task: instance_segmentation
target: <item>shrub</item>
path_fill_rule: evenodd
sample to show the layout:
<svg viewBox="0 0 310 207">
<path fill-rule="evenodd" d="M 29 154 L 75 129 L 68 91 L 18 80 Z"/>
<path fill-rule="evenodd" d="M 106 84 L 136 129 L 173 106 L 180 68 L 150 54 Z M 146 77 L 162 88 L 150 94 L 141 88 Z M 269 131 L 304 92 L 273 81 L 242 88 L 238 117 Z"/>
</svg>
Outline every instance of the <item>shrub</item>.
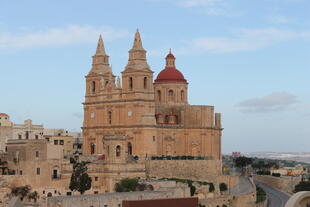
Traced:
<svg viewBox="0 0 310 207">
<path fill-rule="evenodd" d="M 281 177 L 281 174 L 279 173 L 272 173 L 272 176 L 277 177 Z"/>
<path fill-rule="evenodd" d="M 295 186 L 294 192 L 296 193 L 300 191 L 310 191 L 310 182 L 308 181 L 301 181 L 300 183 Z"/>
<path fill-rule="evenodd" d="M 223 183 L 220 183 L 219 187 L 221 192 L 229 190 L 228 189 L 227 184 Z"/>
<path fill-rule="evenodd" d="M 215 188 L 213 183 L 210 183 L 209 186 L 209 192 L 214 192 L 215 190 Z"/>
<path fill-rule="evenodd" d="M 120 182 L 115 184 L 115 191 L 118 192 L 126 192 L 135 191 L 137 189 L 138 185 L 138 179 L 136 178 L 125 178 L 120 181 Z"/>
<path fill-rule="evenodd" d="M 256 203 L 258 203 L 262 202 L 266 200 L 266 192 L 261 188 L 257 185 L 256 186 Z"/>
<path fill-rule="evenodd" d="M 191 184 L 190 186 L 190 190 L 191 196 L 195 196 L 194 195 L 196 191 L 196 187 Z"/>
</svg>

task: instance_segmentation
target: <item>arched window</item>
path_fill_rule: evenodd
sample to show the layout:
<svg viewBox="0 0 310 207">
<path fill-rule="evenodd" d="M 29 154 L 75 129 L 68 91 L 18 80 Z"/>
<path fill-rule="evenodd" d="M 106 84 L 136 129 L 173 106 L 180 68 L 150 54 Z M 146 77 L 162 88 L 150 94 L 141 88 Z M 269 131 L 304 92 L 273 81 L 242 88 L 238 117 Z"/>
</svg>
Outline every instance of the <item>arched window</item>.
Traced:
<svg viewBox="0 0 310 207">
<path fill-rule="evenodd" d="M 128 154 L 131 155 L 132 155 L 132 145 L 129 141 L 128 143 Z"/>
<path fill-rule="evenodd" d="M 183 103 L 184 99 L 184 90 L 181 90 L 181 100 Z"/>
<path fill-rule="evenodd" d="M 161 101 L 161 91 L 159 89 L 157 92 L 157 99 L 160 103 Z"/>
<path fill-rule="evenodd" d="M 168 100 L 170 101 L 174 101 L 174 94 L 173 90 L 169 90 L 168 93 Z"/>
<path fill-rule="evenodd" d="M 112 111 L 109 111 L 108 114 L 108 123 L 111 124 L 112 124 Z"/>
<path fill-rule="evenodd" d="M 92 142 L 90 148 L 91 146 L 91 154 L 94 154 L 95 152 L 95 144 L 93 143 Z"/>
<path fill-rule="evenodd" d="M 148 88 L 147 83 L 148 85 L 147 77 L 144 77 L 144 89 L 147 89 Z"/>
<path fill-rule="evenodd" d="M 119 157 L 121 153 L 121 147 L 118 145 L 116 148 L 116 157 Z"/>
<path fill-rule="evenodd" d="M 94 81 L 92 81 L 91 88 L 92 93 L 95 93 L 96 89 L 96 82 Z"/>
<path fill-rule="evenodd" d="M 129 89 L 132 90 L 133 88 L 133 78 L 131 77 L 129 77 Z"/>
</svg>

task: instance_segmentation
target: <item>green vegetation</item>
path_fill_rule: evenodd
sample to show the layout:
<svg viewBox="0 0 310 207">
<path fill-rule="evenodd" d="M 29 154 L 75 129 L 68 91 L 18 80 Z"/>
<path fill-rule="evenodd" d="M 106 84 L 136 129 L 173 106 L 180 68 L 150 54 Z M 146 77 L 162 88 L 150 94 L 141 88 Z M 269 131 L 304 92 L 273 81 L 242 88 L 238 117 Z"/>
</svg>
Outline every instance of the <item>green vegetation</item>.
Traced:
<svg viewBox="0 0 310 207">
<path fill-rule="evenodd" d="M 79 162 L 75 160 L 73 161 L 72 159 L 73 163 L 73 171 L 72 173 L 69 187 L 71 191 L 77 191 L 81 193 L 79 194 L 84 194 L 84 192 L 90 189 L 92 181 L 87 172 L 88 171 L 87 164 L 89 164 L 89 162 L 83 162 L 85 161 Z"/>
<path fill-rule="evenodd" d="M 213 183 L 210 183 L 209 186 L 209 192 L 214 192 L 215 190 L 215 188 Z"/>
<path fill-rule="evenodd" d="M 252 165 L 253 168 L 256 169 L 260 170 L 264 170 L 272 168 L 279 169 L 279 165 L 277 161 L 267 160 L 259 160 L 255 159 Z"/>
<path fill-rule="evenodd" d="M 308 181 L 301 181 L 300 183 L 295 186 L 294 192 L 296 193 L 300 191 L 310 191 L 310 182 Z"/>
<path fill-rule="evenodd" d="M 31 202 L 32 199 L 36 203 L 39 196 L 37 192 L 38 191 L 31 192 L 31 187 L 28 185 L 24 185 L 26 186 L 13 187 L 11 190 L 10 196 L 11 194 L 11 196 L 15 196 L 19 197 L 23 202 L 24 198 L 28 198 Z"/>
<path fill-rule="evenodd" d="M 153 190 L 153 186 L 152 185 L 142 184 L 139 183 L 139 179 L 137 178 L 124 178 L 119 182 L 115 184 L 115 191 L 118 192 L 127 192 L 138 191 Z"/>
<path fill-rule="evenodd" d="M 220 183 L 219 187 L 221 192 L 227 191 L 228 189 L 227 184 L 223 183 Z"/>
<path fill-rule="evenodd" d="M 253 162 L 253 158 L 249 158 L 244 156 L 239 156 L 241 157 L 238 157 L 234 160 L 235 164 L 236 167 L 243 168 L 247 166 L 252 164 Z"/>
<path fill-rule="evenodd" d="M 194 182 L 199 184 L 200 185 L 209 185 L 209 191 L 212 192 L 215 190 L 214 185 L 215 184 L 204 181 L 195 181 L 186 179 L 170 178 L 163 178 L 159 180 L 167 180 L 174 181 L 182 183 L 187 183 L 190 188 L 191 196 L 193 196 L 194 195 L 196 191 L 196 187 L 193 184 Z"/>
<path fill-rule="evenodd" d="M 261 175 L 271 175 L 271 172 L 268 170 L 259 170 L 261 171 L 257 171 L 256 174 Z"/>
<path fill-rule="evenodd" d="M 279 173 L 272 173 L 272 176 L 277 177 L 281 177 L 281 174 Z"/>
<path fill-rule="evenodd" d="M 260 203 L 265 201 L 267 197 L 266 194 L 266 193 L 262 188 L 257 185 L 256 186 L 256 203 Z"/>
</svg>

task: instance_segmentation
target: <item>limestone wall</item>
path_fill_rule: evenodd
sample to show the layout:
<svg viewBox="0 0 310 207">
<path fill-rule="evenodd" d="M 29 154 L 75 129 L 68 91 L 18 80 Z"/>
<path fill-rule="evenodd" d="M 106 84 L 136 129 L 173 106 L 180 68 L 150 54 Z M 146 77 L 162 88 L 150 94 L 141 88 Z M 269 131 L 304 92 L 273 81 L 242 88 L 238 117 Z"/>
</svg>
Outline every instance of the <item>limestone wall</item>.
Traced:
<svg viewBox="0 0 310 207">
<path fill-rule="evenodd" d="M 170 192 L 164 191 L 147 191 L 143 192 L 139 192 L 117 193 L 109 193 L 93 195 L 70 196 L 65 197 L 61 196 L 47 198 L 47 201 L 41 207 L 56 207 L 60 206 L 65 207 L 83 207 L 87 206 L 100 207 L 107 205 L 109 207 L 119 207 L 123 200 L 142 200 L 147 199 L 170 198 L 178 198 L 184 196 L 177 193 L 179 192 L 169 191 Z"/>
<path fill-rule="evenodd" d="M 221 173 L 221 160 L 147 160 L 146 163 L 146 173 L 148 177 L 165 178 L 174 178 L 187 179 L 201 181 L 206 181 L 215 180 Z"/>
<path fill-rule="evenodd" d="M 265 183 L 279 190 L 284 192 L 291 193 L 294 189 L 295 185 L 296 185 L 301 181 L 301 177 L 283 177 L 265 176 L 258 175 L 253 178 L 256 180 Z"/>
</svg>

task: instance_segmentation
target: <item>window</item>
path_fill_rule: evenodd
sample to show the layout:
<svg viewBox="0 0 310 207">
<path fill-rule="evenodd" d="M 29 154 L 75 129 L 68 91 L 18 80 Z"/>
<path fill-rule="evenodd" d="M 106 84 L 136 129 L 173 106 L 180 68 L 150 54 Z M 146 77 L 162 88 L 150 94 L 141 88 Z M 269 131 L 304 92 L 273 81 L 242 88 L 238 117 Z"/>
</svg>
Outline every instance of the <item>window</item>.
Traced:
<svg viewBox="0 0 310 207">
<path fill-rule="evenodd" d="M 133 88 L 133 78 L 131 77 L 129 77 L 129 89 L 132 90 Z"/>
<path fill-rule="evenodd" d="M 52 177 L 53 179 L 57 179 L 58 177 L 58 170 L 57 169 L 53 169 L 53 173 Z"/>
<path fill-rule="evenodd" d="M 147 77 L 144 77 L 144 89 L 145 89 L 149 88 L 147 86 L 148 80 L 147 82 Z"/>
<path fill-rule="evenodd" d="M 95 144 L 93 143 L 91 143 L 91 154 L 94 154 L 95 152 Z"/>
<path fill-rule="evenodd" d="M 20 171 L 20 175 L 24 174 L 23 173 L 21 169 Z"/>
<path fill-rule="evenodd" d="M 95 181 L 98 181 L 98 177 L 95 177 Z"/>
<path fill-rule="evenodd" d="M 98 191 L 94 191 L 94 194 L 98 194 Z"/>
<path fill-rule="evenodd" d="M 108 114 L 108 123 L 111 124 L 112 124 L 112 111 L 109 111 Z"/>
<path fill-rule="evenodd" d="M 58 145 L 58 140 L 54 140 L 54 145 Z"/>
<path fill-rule="evenodd" d="M 40 137 L 37 135 L 35 135 L 35 139 L 38 139 Z"/>
<path fill-rule="evenodd" d="M 18 136 L 18 139 L 22 139 L 22 135 L 20 133 Z"/>
<path fill-rule="evenodd" d="M 181 100 L 183 103 L 184 99 L 184 90 L 181 90 Z"/>
<path fill-rule="evenodd" d="M 157 99 L 160 103 L 161 101 L 161 91 L 159 89 L 157 92 Z"/>
<path fill-rule="evenodd" d="M 59 140 L 59 144 L 62 145 L 64 145 L 64 140 Z"/>
<path fill-rule="evenodd" d="M 91 89 L 92 93 L 95 93 L 96 91 L 96 82 L 94 81 L 92 81 Z"/>
<path fill-rule="evenodd" d="M 36 151 L 35 154 L 36 157 L 39 157 L 39 151 Z"/>
<path fill-rule="evenodd" d="M 29 139 L 29 132 L 27 130 L 25 135 L 26 137 L 26 139 Z"/>
<path fill-rule="evenodd" d="M 43 194 L 45 194 L 45 190 L 43 190 Z"/>
<path fill-rule="evenodd" d="M 71 196 L 72 194 L 72 192 L 67 192 L 66 194 L 67 196 Z"/>
<path fill-rule="evenodd" d="M 132 155 L 132 145 L 129 141 L 128 143 L 128 154 L 131 155 Z"/>
<path fill-rule="evenodd" d="M 36 174 L 39 175 L 40 175 L 40 168 L 36 168 Z"/>
<path fill-rule="evenodd" d="M 155 136 L 153 136 L 153 141 L 155 141 Z"/>
<path fill-rule="evenodd" d="M 173 101 L 174 99 L 174 94 L 173 90 L 169 90 L 168 93 L 168 99 L 169 101 Z"/>
<path fill-rule="evenodd" d="M 116 148 L 116 157 L 119 157 L 121 153 L 121 147 L 118 145 Z"/>
</svg>

